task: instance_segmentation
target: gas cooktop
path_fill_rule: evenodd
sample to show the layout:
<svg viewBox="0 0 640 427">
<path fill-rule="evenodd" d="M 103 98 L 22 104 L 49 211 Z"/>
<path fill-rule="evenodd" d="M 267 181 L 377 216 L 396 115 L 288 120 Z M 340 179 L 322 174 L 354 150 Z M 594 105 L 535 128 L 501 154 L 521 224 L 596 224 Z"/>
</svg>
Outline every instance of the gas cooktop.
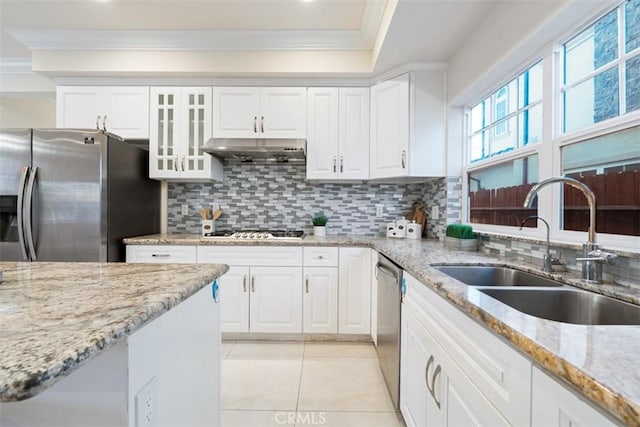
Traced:
<svg viewBox="0 0 640 427">
<path fill-rule="evenodd" d="M 304 236 L 304 232 L 297 230 L 257 230 L 235 231 L 228 230 L 226 231 L 218 231 L 204 234 L 204 237 L 216 239 L 231 239 L 254 240 L 301 240 Z"/>
</svg>

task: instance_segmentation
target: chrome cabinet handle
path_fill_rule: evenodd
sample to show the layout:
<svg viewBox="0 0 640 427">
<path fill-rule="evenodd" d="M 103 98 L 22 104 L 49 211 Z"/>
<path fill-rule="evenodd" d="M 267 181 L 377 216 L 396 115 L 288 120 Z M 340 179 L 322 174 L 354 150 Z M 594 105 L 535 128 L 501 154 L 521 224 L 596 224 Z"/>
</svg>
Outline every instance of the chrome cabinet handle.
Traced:
<svg viewBox="0 0 640 427">
<path fill-rule="evenodd" d="M 185 156 L 183 156 L 185 155 L 181 156 L 181 168 L 184 173 L 185 169 Z"/>
<path fill-rule="evenodd" d="M 177 173 L 178 169 L 178 156 L 174 156 L 174 169 Z"/>
<path fill-rule="evenodd" d="M 318 255 L 318 259 L 321 260 L 323 259 L 323 255 Z"/>
<path fill-rule="evenodd" d="M 103 129 L 106 133 L 107 130 L 106 127 L 106 122 L 107 118 L 106 114 L 103 118 Z"/>
<path fill-rule="evenodd" d="M 334 155 L 333 160 L 333 172 L 335 173 L 337 170 L 337 159 Z"/>
<path fill-rule="evenodd" d="M 159 258 L 168 258 L 172 255 L 168 254 L 152 254 L 152 257 Z"/>
<path fill-rule="evenodd" d="M 343 173 L 344 168 L 343 167 L 344 159 L 343 161 L 343 156 L 340 156 L 340 173 Z"/>
<path fill-rule="evenodd" d="M 432 378 L 431 385 L 431 394 L 439 410 L 441 406 L 441 405 L 437 398 L 436 399 L 435 390 L 435 383 L 437 378 L 441 371 L 441 365 L 438 365 L 435 370 Z"/>
<path fill-rule="evenodd" d="M 27 248 L 24 235 L 25 219 L 23 209 L 26 187 L 28 175 L 30 169 L 29 166 L 23 166 L 21 170 L 21 176 L 18 190 L 17 203 L 17 218 L 18 232 L 19 244 L 22 254 L 24 261 L 28 261 L 28 257 Z"/>
<path fill-rule="evenodd" d="M 247 277 L 245 274 L 243 277 L 243 292 L 247 293 Z"/>
<path fill-rule="evenodd" d="M 257 116 L 254 116 L 253 127 L 254 133 L 257 133 Z"/>
<path fill-rule="evenodd" d="M 261 121 L 260 125 L 261 129 L 261 133 L 264 133 L 264 116 L 261 116 Z"/>
<path fill-rule="evenodd" d="M 100 130 L 98 129 L 100 129 L 99 124 L 101 116 L 99 114 L 96 119 L 96 129 Z"/>
<path fill-rule="evenodd" d="M 251 291 L 255 293 L 255 276 L 252 276 L 251 281 Z"/>
<path fill-rule="evenodd" d="M 427 362 L 425 370 L 425 380 L 426 386 L 431 395 L 433 396 L 433 392 L 429 385 L 429 369 L 431 365 L 434 361 L 434 356 L 432 355 L 431 354 Z"/>
<path fill-rule="evenodd" d="M 308 293 L 309 293 L 309 279 L 307 276 L 305 279 L 305 292 Z"/>
<path fill-rule="evenodd" d="M 37 259 L 32 227 L 32 207 L 33 193 L 38 167 L 33 166 L 28 181 L 26 194 L 25 197 L 25 210 L 23 214 L 24 223 L 26 227 L 26 238 L 30 254 L 31 261 L 36 261 Z"/>
<path fill-rule="evenodd" d="M 406 150 L 402 150 L 402 159 L 401 157 L 402 168 L 405 169 L 406 167 Z"/>
</svg>

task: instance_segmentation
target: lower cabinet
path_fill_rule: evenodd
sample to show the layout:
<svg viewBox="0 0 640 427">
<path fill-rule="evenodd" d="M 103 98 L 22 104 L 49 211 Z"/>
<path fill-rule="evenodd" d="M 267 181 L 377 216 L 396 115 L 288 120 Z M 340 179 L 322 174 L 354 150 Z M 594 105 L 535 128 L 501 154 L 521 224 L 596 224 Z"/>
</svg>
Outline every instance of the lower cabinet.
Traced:
<svg viewBox="0 0 640 427">
<path fill-rule="evenodd" d="M 356 247 L 340 247 L 339 252 L 339 285 L 338 308 L 338 334 L 363 334 L 370 335 L 371 331 L 371 249 Z"/>
<path fill-rule="evenodd" d="M 401 385 L 400 408 L 407 426 L 479 426 L 530 425 L 531 363 L 491 334 L 405 272 L 408 288 L 402 306 L 401 351 Z"/>
<path fill-rule="evenodd" d="M 532 392 L 532 427 L 560 427 L 583 426 L 615 426 L 614 422 L 582 400 L 564 386 L 550 377 L 540 370 L 534 367 L 533 371 Z"/>
<path fill-rule="evenodd" d="M 126 262 L 131 263 L 196 263 L 196 246 L 180 245 L 126 245 Z"/>
<path fill-rule="evenodd" d="M 304 267 L 303 315 L 303 332 L 308 333 L 330 333 L 334 334 L 338 332 L 338 267 Z"/>
<path fill-rule="evenodd" d="M 302 267 L 250 267 L 251 278 L 249 304 L 249 332 L 296 333 L 302 332 L 302 309 L 301 305 L 302 295 Z"/>
</svg>

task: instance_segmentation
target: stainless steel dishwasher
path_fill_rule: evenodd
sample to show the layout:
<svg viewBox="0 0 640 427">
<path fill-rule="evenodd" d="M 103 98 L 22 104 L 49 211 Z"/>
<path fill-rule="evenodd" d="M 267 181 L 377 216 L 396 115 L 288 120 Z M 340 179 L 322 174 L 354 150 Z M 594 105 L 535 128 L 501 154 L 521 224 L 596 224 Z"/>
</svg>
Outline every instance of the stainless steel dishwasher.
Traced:
<svg viewBox="0 0 640 427">
<path fill-rule="evenodd" d="M 377 354 L 381 370 L 391 397 L 397 410 L 399 407 L 400 371 L 400 338 L 401 316 L 402 275 L 403 271 L 399 266 L 383 255 L 379 255 L 378 261 L 375 272 L 377 280 Z"/>
</svg>

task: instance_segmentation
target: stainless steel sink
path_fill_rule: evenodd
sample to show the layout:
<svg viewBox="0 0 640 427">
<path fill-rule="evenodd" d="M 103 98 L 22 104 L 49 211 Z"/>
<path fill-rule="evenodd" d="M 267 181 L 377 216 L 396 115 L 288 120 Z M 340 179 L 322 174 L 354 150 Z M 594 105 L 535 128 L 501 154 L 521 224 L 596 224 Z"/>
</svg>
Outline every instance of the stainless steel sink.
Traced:
<svg viewBox="0 0 640 427">
<path fill-rule="evenodd" d="M 497 266 L 449 265 L 445 266 L 432 266 L 436 269 L 470 286 L 517 286 L 540 287 L 558 287 L 563 285 L 562 283 L 512 268 Z"/>
<path fill-rule="evenodd" d="M 537 317 L 560 322 L 576 324 L 593 325 L 640 325 L 640 307 L 629 303 L 586 291 L 564 287 L 560 289 L 521 289 L 479 288 L 478 290 L 507 305 L 521 312 Z"/>
</svg>

